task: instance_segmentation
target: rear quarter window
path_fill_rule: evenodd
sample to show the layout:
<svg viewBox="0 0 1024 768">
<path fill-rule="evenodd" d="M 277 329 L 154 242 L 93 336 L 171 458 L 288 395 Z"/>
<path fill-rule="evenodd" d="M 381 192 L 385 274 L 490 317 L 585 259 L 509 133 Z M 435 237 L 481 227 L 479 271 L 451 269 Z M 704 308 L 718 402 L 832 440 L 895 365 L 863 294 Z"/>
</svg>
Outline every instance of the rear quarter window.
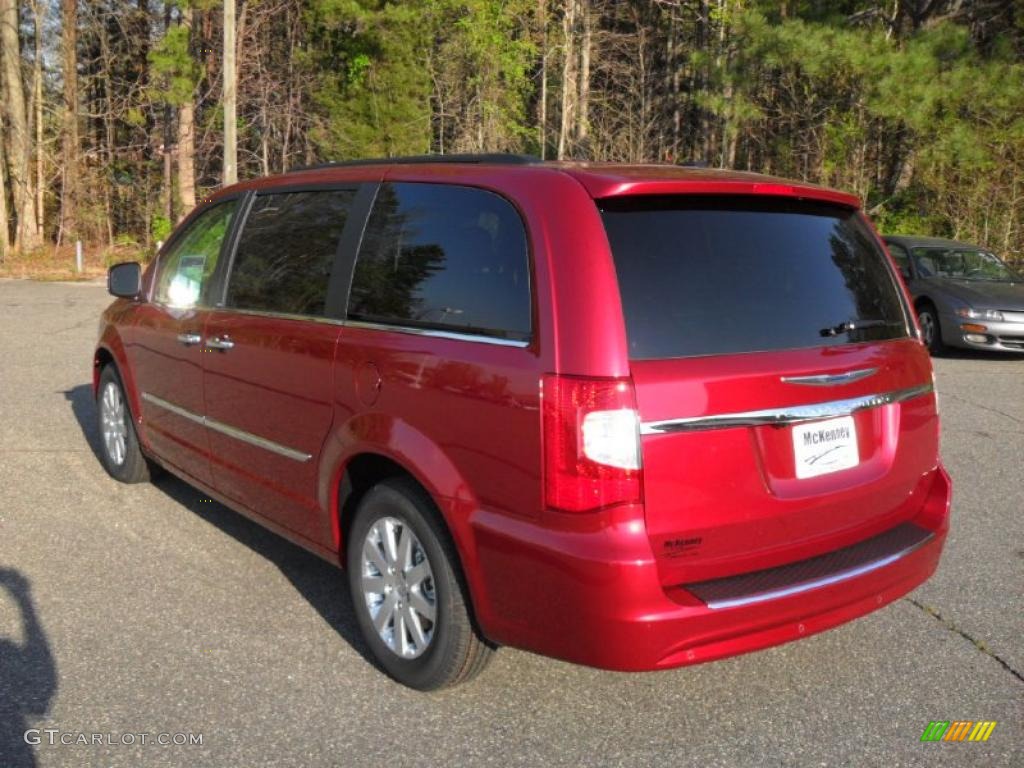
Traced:
<svg viewBox="0 0 1024 768">
<path fill-rule="evenodd" d="M 895 278 L 880 247 L 856 211 L 829 204 L 776 198 L 678 196 L 621 198 L 598 201 L 616 266 L 632 359 L 658 359 L 816 347 L 906 337 L 907 321 Z M 852 322 L 857 330 L 835 330 Z"/>
<path fill-rule="evenodd" d="M 493 193 L 470 187 L 421 183 L 389 183 L 380 187 L 357 259 L 349 303 L 350 319 L 417 328 L 434 329 L 520 341 L 529 340 L 531 325 L 531 304 L 527 237 L 520 215 L 507 200 Z"/>
</svg>

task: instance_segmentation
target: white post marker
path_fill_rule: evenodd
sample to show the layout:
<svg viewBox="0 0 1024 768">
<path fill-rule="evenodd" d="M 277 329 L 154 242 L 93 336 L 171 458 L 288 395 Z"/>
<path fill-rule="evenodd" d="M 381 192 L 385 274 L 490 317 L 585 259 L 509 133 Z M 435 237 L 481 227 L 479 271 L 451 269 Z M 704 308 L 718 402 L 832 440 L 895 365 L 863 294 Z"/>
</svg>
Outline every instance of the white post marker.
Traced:
<svg viewBox="0 0 1024 768">
<path fill-rule="evenodd" d="M 76 273 L 81 274 L 83 270 L 83 259 L 82 242 L 79 240 L 76 241 Z"/>
</svg>

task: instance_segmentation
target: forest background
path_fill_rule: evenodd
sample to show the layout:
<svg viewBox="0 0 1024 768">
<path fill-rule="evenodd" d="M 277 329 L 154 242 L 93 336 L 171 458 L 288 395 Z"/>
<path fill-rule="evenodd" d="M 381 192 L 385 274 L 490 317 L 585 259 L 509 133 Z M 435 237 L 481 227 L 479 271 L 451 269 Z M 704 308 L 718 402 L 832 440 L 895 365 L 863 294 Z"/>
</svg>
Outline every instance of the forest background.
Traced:
<svg viewBox="0 0 1024 768">
<path fill-rule="evenodd" d="M 945 235 L 983 244 L 1013 262 L 1024 263 L 1024 0 L 469 0 L 174 0 L 0 0 L 0 274 L 62 277 L 71 269 L 75 241 L 85 244 L 87 274 L 123 258 L 146 258 L 205 194 L 233 178 L 249 178 L 330 160 L 426 153 L 521 152 L 547 158 L 626 162 L 694 162 L 803 179 L 855 192 L 883 232 Z"/>
</svg>

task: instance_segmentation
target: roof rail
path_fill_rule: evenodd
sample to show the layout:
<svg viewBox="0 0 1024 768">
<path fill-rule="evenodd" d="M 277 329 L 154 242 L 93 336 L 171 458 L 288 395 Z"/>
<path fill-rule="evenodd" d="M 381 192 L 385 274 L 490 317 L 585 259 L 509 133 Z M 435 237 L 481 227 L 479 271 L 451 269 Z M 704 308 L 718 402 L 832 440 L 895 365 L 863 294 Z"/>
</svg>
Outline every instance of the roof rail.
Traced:
<svg viewBox="0 0 1024 768">
<path fill-rule="evenodd" d="M 373 165 L 456 164 L 491 164 L 526 165 L 541 162 L 540 158 L 531 155 L 504 153 L 481 153 L 477 154 L 438 154 L 365 159 L 328 162 L 289 169 L 293 171 L 304 171 L 331 168 Z"/>
</svg>

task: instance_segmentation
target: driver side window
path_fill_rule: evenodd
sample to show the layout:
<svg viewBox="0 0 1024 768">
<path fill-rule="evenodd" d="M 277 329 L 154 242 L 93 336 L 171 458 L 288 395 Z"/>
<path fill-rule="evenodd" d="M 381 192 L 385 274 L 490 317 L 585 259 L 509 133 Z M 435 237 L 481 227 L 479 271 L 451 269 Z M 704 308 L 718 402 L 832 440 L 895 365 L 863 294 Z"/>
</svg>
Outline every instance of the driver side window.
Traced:
<svg viewBox="0 0 1024 768">
<path fill-rule="evenodd" d="M 237 203 L 232 200 L 212 207 L 201 214 L 190 224 L 188 229 L 162 258 L 155 295 L 157 302 L 176 308 L 191 308 L 199 303 L 205 288 L 216 266 L 224 239 L 229 231 Z"/>
<path fill-rule="evenodd" d="M 888 243 L 888 248 L 903 278 L 908 281 L 912 279 L 912 275 L 910 267 L 910 260 L 907 251 L 900 245 L 896 243 Z"/>
</svg>

